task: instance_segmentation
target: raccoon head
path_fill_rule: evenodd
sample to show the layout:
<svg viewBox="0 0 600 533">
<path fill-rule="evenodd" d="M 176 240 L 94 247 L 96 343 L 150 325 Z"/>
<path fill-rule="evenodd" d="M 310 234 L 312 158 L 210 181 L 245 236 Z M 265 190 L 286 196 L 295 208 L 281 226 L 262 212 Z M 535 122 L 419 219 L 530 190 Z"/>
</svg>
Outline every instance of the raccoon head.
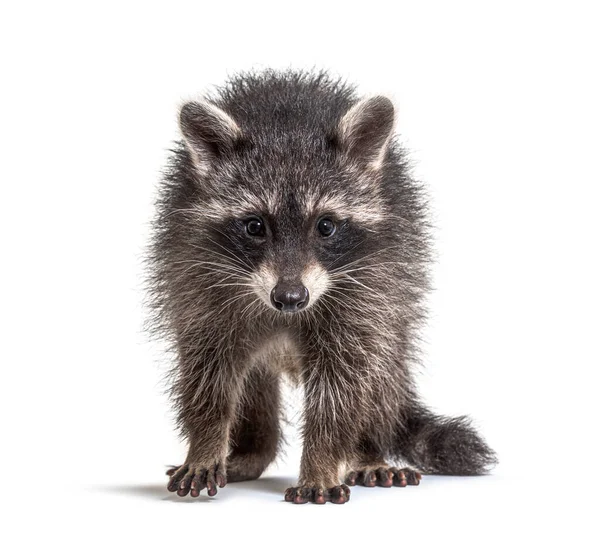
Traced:
<svg viewBox="0 0 600 533">
<path fill-rule="evenodd" d="M 288 313 L 309 309 L 325 293 L 335 285 L 335 274 L 344 266 L 365 254 L 377 239 L 373 234 L 384 209 L 379 177 L 385 161 L 394 121 L 394 109 L 389 99 L 380 96 L 349 103 L 343 109 L 332 112 L 306 110 L 304 115 L 296 109 L 281 107 L 271 113 L 263 107 L 257 110 L 220 107 L 218 102 L 189 102 L 181 108 L 180 126 L 191 164 L 195 191 L 194 210 L 205 241 L 203 249 L 211 249 L 214 254 L 213 262 L 222 264 L 222 286 L 235 287 L 255 295 L 272 310 Z"/>
</svg>

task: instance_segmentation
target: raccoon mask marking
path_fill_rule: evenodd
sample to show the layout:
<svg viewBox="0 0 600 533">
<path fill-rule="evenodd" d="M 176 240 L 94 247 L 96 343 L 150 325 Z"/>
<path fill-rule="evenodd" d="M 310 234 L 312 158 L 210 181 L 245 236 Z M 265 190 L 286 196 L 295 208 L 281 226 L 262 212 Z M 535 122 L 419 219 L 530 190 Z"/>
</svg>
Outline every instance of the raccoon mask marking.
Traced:
<svg viewBox="0 0 600 533">
<path fill-rule="evenodd" d="M 394 107 L 387 97 L 359 98 L 354 88 L 323 73 L 265 71 L 235 76 L 212 97 L 183 105 L 179 116 L 182 136 L 162 181 L 149 257 L 151 298 L 155 331 L 170 341 L 176 354 L 170 390 L 179 426 L 190 447 L 184 464 L 170 469 L 168 489 L 182 496 L 198 496 L 203 489 L 211 496 L 228 482 L 257 478 L 276 457 L 281 441 L 281 376 L 284 372 L 303 385 L 303 451 L 298 484 L 285 492 L 285 500 L 296 503 L 346 503 L 352 485 L 399 487 L 419 484 L 421 473 L 481 474 L 495 462 L 495 455 L 465 417 L 451 418 L 433 414 L 418 397 L 411 364 L 419 358 L 418 331 L 425 315 L 424 297 L 429 287 L 430 244 L 427 209 L 420 185 L 411 178 L 404 153 L 394 134 Z"/>
</svg>

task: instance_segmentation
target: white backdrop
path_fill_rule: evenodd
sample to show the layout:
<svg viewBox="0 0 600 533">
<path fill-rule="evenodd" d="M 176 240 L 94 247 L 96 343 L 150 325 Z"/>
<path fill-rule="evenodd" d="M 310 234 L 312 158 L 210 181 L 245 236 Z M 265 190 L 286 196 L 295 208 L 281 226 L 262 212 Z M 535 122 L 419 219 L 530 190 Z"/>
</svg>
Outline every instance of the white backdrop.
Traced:
<svg viewBox="0 0 600 533">
<path fill-rule="evenodd" d="M 3 519 L 15 531 L 49 529 L 98 531 L 211 529 L 360 528 L 480 531 L 566 526 L 578 531 L 592 530 L 598 523 L 591 491 L 597 492 L 598 330 L 598 271 L 600 105 L 598 15 L 593 2 L 371 2 L 4 2 L 0 15 L 0 128 L 2 331 L 1 385 L 3 482 L 0 486 Z M 423 395 L 440 413 L 472 415 L 501 462 L 492 475 L 478 478 L 425 477 L 420 487 L 401 489 L 355 489 L 347 506 L 294 506 L 282 502 L 283 491 L 297 475 L 299 444 L 292 426 L 286 454 L 261 481 L 228 486 L 215 498 L 179 499 L 166 491 L 165 465 L 182 461 L 185 449 L 177 439 L 160 380 L 165 367 L 160 345 L 148 341 L 142 330 L 141 256 L 147 237 L 156 185 L 176 130 L 177 105 L 241 68 L 323 66 L 358 83 L 363 92 L 390 94 L 398 107 L 398 127 L 415 163 L 415 175 L 427 183 L 435 215 L 437 260 L 421 383 Z M 296 400 L 289 396 L 289 416 L 297 422 Z"/>
</svg>

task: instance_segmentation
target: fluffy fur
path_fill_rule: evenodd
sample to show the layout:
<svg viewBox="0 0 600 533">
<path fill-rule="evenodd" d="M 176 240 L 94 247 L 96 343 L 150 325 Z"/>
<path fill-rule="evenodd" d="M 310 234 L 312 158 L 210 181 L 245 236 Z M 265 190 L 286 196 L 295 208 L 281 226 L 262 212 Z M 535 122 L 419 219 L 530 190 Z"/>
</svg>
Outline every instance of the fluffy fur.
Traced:
<svg viewBox="0 0 600 533">
<path fill-rule="evenodd" d="M 183 105 L 180 118 L 183 140 L 176 146 L 161 186 L 150 257 L 150 295 L 153 306 L 155 331 L 170 340 L 177 354 L 171 392 L 182 434 L 190 442 L 186 463 L 170 470 L 169 491 L 196 496 L 205 488 L 210 496 L 228 481 L 257 478 L 276 456 L 280 440 L 280 377 L 285 372 L 304 387 L 303 450 L 299 483 L 286 492 L 286 501 L 343 503 L 349 499 L 349 484 L 393 486 L 419 483 L 420 475 L 409 468 L 396 468 L 388 462 L 401 461 L 430 474 L 481 474 L 495 461 L 494 455 L 465 418 L 452 419 L 431 414 L 419 401 L 410 367 L 417 358 L 417 331 L 424 317 L 423 298 L 428 289 L 429 239 L 426 207 L 420 186 L 410 178 L 406 158 L 393 133 L 394 109 L 387 97 L 359 99 L 354 88 L 323 73 L 265 71 L 235 76 L 212 97 Z M 302 311 L 287 313 L 275 308 L 270 295 L 276 285 L 286 282 L 305 285 L 310 297 Z M 335 233 L 326 237 L 316 229 L 323 216 L 335 224 Z M 249 220 L 259 217 L 264 235 L 249 235 Z"/>
</svg>

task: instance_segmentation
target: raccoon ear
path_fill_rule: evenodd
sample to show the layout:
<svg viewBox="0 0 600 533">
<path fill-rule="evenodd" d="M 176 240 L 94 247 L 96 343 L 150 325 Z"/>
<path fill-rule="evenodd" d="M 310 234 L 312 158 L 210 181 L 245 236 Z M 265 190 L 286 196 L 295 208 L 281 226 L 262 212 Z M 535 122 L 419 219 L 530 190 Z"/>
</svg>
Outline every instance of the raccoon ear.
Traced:
<svg viewBox="0 0 600 533">
<path fill-rule="evenodd" d="M 184 140 L 190 151 L 194 163 L 199 170 L 206 170 L 214 159 L 232 150 L 237 140 L 241 139 L 241 130 L 233 118 L 217 106 L 207 101 L 200 102 L 188 102 L 182 106 L 179 117 L 179 124 Z"/>
<path fill-rule="evenodd" d="M 340 121 L 338 128 L 338 139 L 346 155 L 352 158 L 376 167 L 382 163 L 388 141 L 392 133 L 394 122 L 394 107 L 391 101 L 385 96 L 376 96 L 361 100 L 348 110 Z"/>
</svg>

